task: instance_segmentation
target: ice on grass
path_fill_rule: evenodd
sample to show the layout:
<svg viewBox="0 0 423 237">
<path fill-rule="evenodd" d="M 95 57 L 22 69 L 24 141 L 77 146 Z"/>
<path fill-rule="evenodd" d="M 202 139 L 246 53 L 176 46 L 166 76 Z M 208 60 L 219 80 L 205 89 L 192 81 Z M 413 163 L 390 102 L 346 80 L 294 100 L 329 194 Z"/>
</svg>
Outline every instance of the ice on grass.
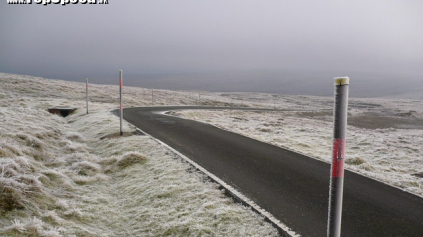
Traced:
<svg viewBox="0 0 423 237">
<path fill-rule="evenodd" d="M 86 115 L 84 108 L 65 118 L 48 113 L 47 108 L 58 105 L 85 108 L 85 84 L 18 75 L 0 73 L 0 196 L 0 236 L 191 236 L 278 236 L 277 231 L 259 215 L 225 197 L 215 184 L 208 182 L 202 174 L 188 171 L 191 166 L 182 162 L 179 157 L 147 136 L 134 136 L 134 127 L 124 122 L 125 136 L 114 136 L 119 130 L 119 119 L 108 111 L 118 107 L 117 86 L 90 85 L 90 114 Z M 155 104 L 195 104 L 197 99 L 186 92 L 156 91 Z M 126 106 L 138 106 L 150 104 L 146 89 L 125 87 Z M 227 103 L 227 98 L 214 100 L 210 96 L 207 100 L 219 105 Z"/>
<path fill-rule="evenodd" d="M 135 128 L 125 122 L 123 128 L 125 136 L 119 136 L 119 119 L 108 111 L 119 107 L 119 85 L 90 85 L 90 114 L 85 113 L 85 80 L 81 83 L 46 79 L 37 77 L 0 73 L 0 236 L 278 236 L 277 231 L 260 216 L 225 196 L 216 184 L 210 182 L 201 174 L 194 171 L 176 155 L 147 136 L 134 135 Z M 302 153 L 330 163 L 333 129 L 332 115 L 333 98 L 306 96 L 276 95 L 261 93 L 217 93 L 201 92 L 201 102 L 198 101 L 198 92 L 155 90 L 154 105 L 198 105 L 273 108 L 285 110 L 276 112 L 216 111 L 176 111 L 171 114 L 201 121 L 250 137 Z M 349 99 L 349 123 L 347 137 L 346 168 L 405 190 L 423 197 L 423 149 L 423 100 L 379 99 Z M 124 87 L 125 107 L 151 105 L 151 91 L 143 88 Z M 48 113 L 47 109 L 54 106 L 69 106 L 81 108 L 66 118 Z"/>
<path fill-rule="evenodd" d="M 423 101 L 408 101 L 384 99 L 350 99 L 349 117 L 354 121 L 353 125 L 347 125 L 346 168 L 363 175 L 386 183 L 423 197 L 423 179 L 416 174 L 423 172 L 423 151 L 422 147 L 423 141 L 423 120 L 419 118 L 423 113 Z M 325 162 L 330 163 L 333 134 L 333 120 L 330 101 L 334 99 L 321 97 L 317 100 L 313 98 L 313 103 L 307 106 L 301 101 L 303 108 L 311 111 L 250 112 L 246 111 L 180 111 L 173 114 L 186 118 L 209 123 L 221 128 L 278 146 L 298 152 Z M 291 109 L 296 104 L 301 103 L 293 97 L 285 108 Z M 403 114 L 407 114 L 412 109 L 413 118 L 403 118 Z M 321 112 L 325 109 L 329 112 Z"/>
<path fill-rule="evenodd" d="M 147 158 L 143 155 L 138 152 L 128 152 L 130 153 L 126 153 L 119 158 L 116 162 L 116 166 L 121 168 L 125 168 L 131 165 L 136 164 L 138 163 L 143 164 L 147 161 Z"/>
</svg>

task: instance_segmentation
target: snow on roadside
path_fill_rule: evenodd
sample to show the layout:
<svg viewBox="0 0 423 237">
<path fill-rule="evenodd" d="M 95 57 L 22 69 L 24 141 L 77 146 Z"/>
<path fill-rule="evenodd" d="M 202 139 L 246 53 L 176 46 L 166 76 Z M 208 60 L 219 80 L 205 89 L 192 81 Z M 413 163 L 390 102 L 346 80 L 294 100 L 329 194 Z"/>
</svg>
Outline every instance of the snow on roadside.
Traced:
<svg viewBox="0 0 423 237">
<path fill-rule="evenodd" d="M 208 181 L 204 175 L 195 171 L 171 152 L 149 137 L 134 134 L 134 128 L 125 123 L 123 137 L 117 136 L 119 128 L 118 118 L 108 111 L 117 107 L 115 98 L 109 95 L 118 87 L 98 85 L 92 85 L 91 113 L 86 116 L 84 108 L 66 119 L 49 113 L 45 110 L 50 106 L 64 105 L 85 108 L 84 94 L 75 88 L 85 89 L 82 83 L 49 80 L 33 77 L 8 74 L 0 74 L 0 191 L 0 236 L 268 236 L 278 236 L 277 231 L 260 216 L 249 209 L 235 203 L 218 189 L 217 185 Z M 127 106 L 146 105 L 148 100 L 138 99 L 145 89 L 129 88 L 126 102 Z M 165 91 L 166 95 L 163 100 L 172 104 L 186 103 L 187 95 L 180 92 Z"/>
<path fill-rule="evenodd" d="M 348 126 L 346 168 L 405 190 L 423 197 L 423 150 L 421 146 L 423 142 L 423 129 L 396 129 L 392 128 L 380 129 L 370 129 Z M 218 127 L 262 141 L 293 150 L 324 161 L 330 164 L 331 158 L 332 136 L 333 126 L 331 115 L 322 115 L 318 118 L 311 116 L 307 117 L 301 112 L 260 112 L 234 111 L 192 111 L 179 111 L 174 114 L 188 119 L 192 119 L 212 124 Z M 384 108 L 391 108 L 399 111 L 402 109 L 406 111 L 411 108 L 420 112 L 422 101 L 417 103 L 420 107 L 402 106 L 406 103 L 399 101 L 379 100 L 384 103 Z M 367 110 L 353 108 L 351 112 L 356 113 L 363 113 Z M 367 101 L 362 99 L 355 99 L 360 102 Z M 320 104 L 320 108 L 324 108 L 324 105 Z M 312 109 L 311 106 L 305 109 Z"/>
</svg>

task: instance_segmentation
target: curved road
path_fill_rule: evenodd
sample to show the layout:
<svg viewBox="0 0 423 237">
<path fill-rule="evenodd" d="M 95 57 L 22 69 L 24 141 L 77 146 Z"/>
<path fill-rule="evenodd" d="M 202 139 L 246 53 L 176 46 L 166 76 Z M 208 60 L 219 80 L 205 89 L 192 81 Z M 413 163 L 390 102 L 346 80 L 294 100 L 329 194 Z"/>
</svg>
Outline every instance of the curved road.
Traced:
<svg viewBox="0 0 423 237">
<path fill-rule="evenodd" d="M 321 237 L 326 235 L 327 212 L 329 188 L 330 165 L 294 152 L 273 146 L 202 123 L 164 115 L 157 112 L 184 109 L 234 109 L 227 108 L 184 106 L 186 107 L 163 107 L 129 108 L 124 110 L 124 119 L 177 150 L 244 194 L 293 230 L 303 236 Z M 351 172 L 345 171 L 345 177 L 342 233 L 342 237 L 414 237 L 423 236 L 423 199 L 395 188 Z"/>
</svg>

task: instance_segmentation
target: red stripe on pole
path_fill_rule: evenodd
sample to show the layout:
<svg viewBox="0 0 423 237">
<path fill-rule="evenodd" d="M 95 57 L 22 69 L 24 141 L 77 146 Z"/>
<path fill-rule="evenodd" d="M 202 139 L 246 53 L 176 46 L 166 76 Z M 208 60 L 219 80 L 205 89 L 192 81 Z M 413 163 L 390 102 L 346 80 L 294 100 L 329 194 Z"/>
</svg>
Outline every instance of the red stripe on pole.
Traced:
<svg viewBox="0 0 423 237">
<path fill-rule="evenodd" d="M 120 82 L 119 86 L 122 87 L 123 87 L 123 81 L 121 77 L 119 81 Z"/>
<path fill-rule="evenodd" d="M 346 140 L 342 139 L 334 139 L 333 148 L 333 153 L 332 172 L 332 177 L 343 177 L 344 175 L 344 164 L 345 152 Z"/>
</svg>

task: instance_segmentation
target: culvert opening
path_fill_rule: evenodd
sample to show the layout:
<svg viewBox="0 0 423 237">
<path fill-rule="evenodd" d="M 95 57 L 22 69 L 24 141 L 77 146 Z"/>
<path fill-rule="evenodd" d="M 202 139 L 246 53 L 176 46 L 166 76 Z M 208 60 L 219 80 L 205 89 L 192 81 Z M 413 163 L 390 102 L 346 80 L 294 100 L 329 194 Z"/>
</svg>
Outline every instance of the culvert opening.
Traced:
<svg viewBox="0 0 423 237">
<path fill-rule="evenodd" d="M 64 117 L 68 116 L 70 113 L 70 112 L 66 110 L 62 110 L 61 112 L 60 110 L 60 114 Z"/>
<path fill-rule="evenodd" d="M 49 108 L 48 111 L 49 112 L 53 114 L 57 114 L 62 116 L 65 117 L 66 117 L 74 112 L 78 108 L 68 107 L 52 107 L 54 108 Z"/>
</svg>

